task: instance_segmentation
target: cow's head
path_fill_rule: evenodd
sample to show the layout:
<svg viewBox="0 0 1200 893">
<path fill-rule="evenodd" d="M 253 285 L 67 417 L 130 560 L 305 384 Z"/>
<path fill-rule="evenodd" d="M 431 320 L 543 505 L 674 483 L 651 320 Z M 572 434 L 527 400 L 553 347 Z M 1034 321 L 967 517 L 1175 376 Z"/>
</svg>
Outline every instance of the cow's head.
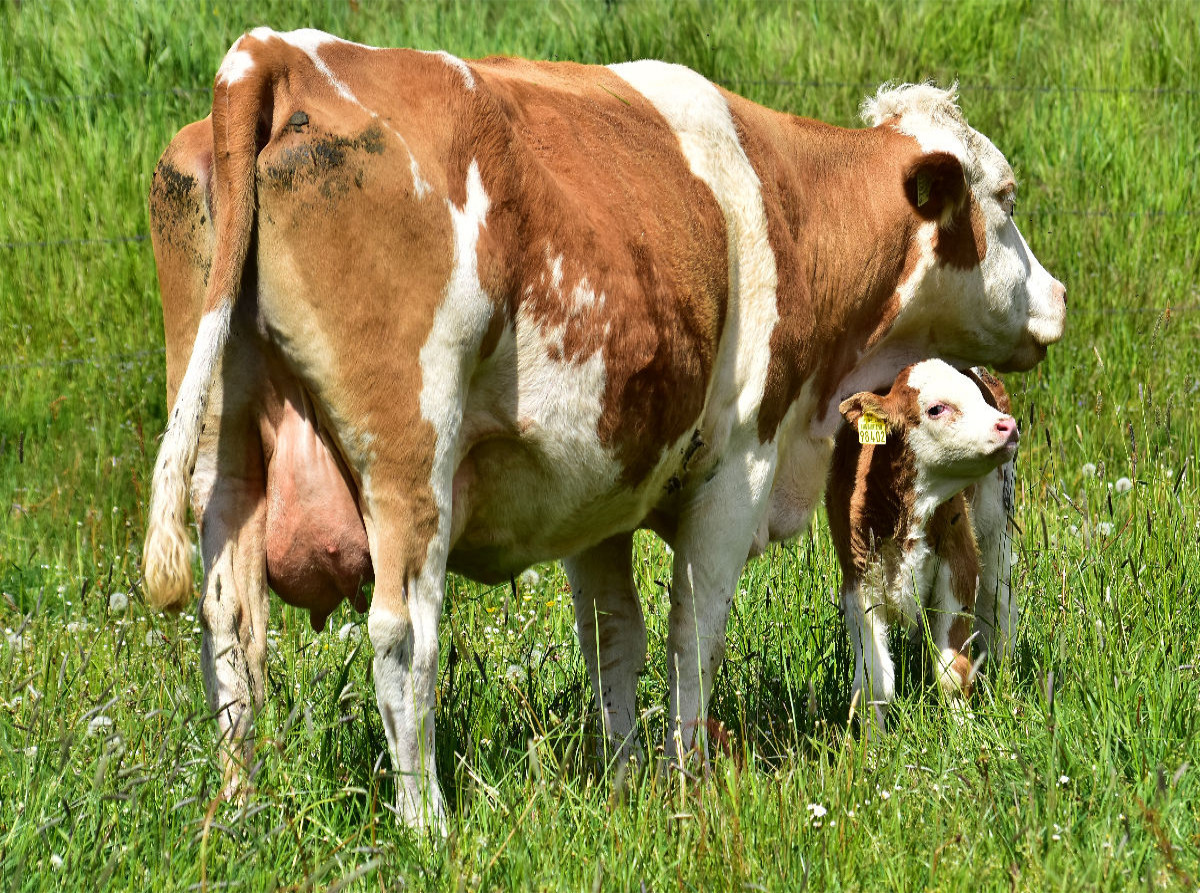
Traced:
<svg viewBox="0 0 1200 893">
<path fill-rule="evenodd" d="M 1017 185 L 1011 166 L 990 140 L 968 126 L 955 102 L 955 92 L 924 84 L 882 89 L 862 106 L 863 120 L 874 126 L 889 127 L 916 140 L 919 150 L 903 174 L 905 195 L 917 222 L 916 244 L 911 248 L 910 279 L 900 285 L 898 312 L 878 345 L 893 355 L 937 356 L 957 365 L 989 364 L 1003 370 L 1028 370 L 1044 358 L 1047 346 L 1062 338 L 1065 316 L 1065 289 L 1035 258 L 1013 221 Z"/>
</svg>

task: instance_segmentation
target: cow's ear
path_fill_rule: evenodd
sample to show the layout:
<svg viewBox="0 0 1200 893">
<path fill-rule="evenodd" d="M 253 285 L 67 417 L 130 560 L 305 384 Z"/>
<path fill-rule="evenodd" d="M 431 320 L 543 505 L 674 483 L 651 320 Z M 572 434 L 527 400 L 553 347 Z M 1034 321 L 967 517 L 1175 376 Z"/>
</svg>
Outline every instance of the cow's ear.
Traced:
<svg viewBox="0 0 1200 893">
<path fill-rule="evenodd" d="M 1006 389 L 1001 381 L 989 371 L 982 367 L 971 367 L 963 372 L 977 385 L 988 405 L 1006 414 L 1011 414 L 1011 401 Z"/>
<path fill-rule="evenodd" d="M 908 200 L 918 215 L 927 220 L 936 220 L 943 225 L 947 224 L 968 199 L 968 186 L 962 165 L 958 158 L 948 152 L 930 152 L 919 158 L 911 167 L 906 175 L 904 187 Z"/>
<path fill-rule="evenodd" d="M 839 411 L 848 424 L 855 427 L 863 415 L 871 415 L 885 421 L 890 429 L 896 428 L 896 421 L 886 401 L 878 395 L 870 392 L 860 392 L 844 400 L 839 406 Z"/>
</svg>

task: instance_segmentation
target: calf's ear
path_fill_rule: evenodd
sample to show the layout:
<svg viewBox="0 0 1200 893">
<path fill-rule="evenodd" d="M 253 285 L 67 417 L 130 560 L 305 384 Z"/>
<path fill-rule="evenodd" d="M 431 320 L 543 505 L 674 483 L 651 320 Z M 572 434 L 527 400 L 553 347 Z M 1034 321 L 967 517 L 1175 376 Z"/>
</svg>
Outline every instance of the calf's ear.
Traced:
<svg viewBox="0 0 1200 893">
<path fill-rule="evenodd" d="M 919 216 L 927 220 L 936 220 L 943 226 L 948 225 L 954 216 L 968 199 L 968 186 L 962 165 L 958 158 L 948 152 L 930 152 L 920 157 L 910 168 L 905 177 L 904 189 L 909 202 Z"/>
<path fill-rule="evenodd" d="M 1011 402 L 1006 389 L 1001 381 L 989 371 L 982 367 L 971 367 L 963 373 L 976 384 L 988 404 L 1003 413 L 1011 415 Z"/>
<path fill-rule="evenodd" d="M 898 426 L 894 414 L 884 399 L 878 395 L 870 392 L 860 392 L 844 400 L 839 406 L 839 411 L 847 423 L 855 427 L 863 415 L 870 414 L 885 421 L 890 429 L 894 429 Z"/>
</svg>

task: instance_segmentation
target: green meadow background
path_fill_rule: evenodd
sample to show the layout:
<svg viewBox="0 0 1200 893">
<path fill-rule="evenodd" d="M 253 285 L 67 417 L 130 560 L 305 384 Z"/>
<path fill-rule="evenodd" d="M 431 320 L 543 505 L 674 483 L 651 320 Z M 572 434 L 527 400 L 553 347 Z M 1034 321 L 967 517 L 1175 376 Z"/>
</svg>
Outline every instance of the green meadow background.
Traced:
<svg viewBox="0 0 1200 893">
<path fill-rule="evenodd" d="M 530 2 L 88 2 L 0 0 L 0 820 L 0 890 L 1052 890 L 1197 889 L 1200 884 L 1200 531 L 1197 457 L 1200 381 L 1200 5 L 1192 2 Z M 198 620 L 149 612 L 137 573 L 150 466 L 166 417 L 161 321 L 145 205 L 153 166 L 177 128 L 206 114 L 212 76 L 236 36 L 257 25 L 322 28 L 365 43 L 599 62 L 655 57 L 690 65 L 721 84 L 773 107 L 851 126 L 860 100 L 884 80 L 959 80 L 965 114 L 1010 157 L 1021 181 L 1017 223 L 1044 264 L 1069 287 L 1068 335 L 1036 371 L 1008 378 L 1022 430 L 1014 581 L 1025 608 L 1014 660 L 983 675 L 967 722 L 949 717 L 907 654 L 890 734 L 868 746 L 846 725 L 852 660 L 833 598 L 839 579 L 822 516 L 810 536 L 750 563 L 740 584 L 713 712 L 730 728 L 731 750 L 704 781 L 653 768 L 615 790 L 603 767 L 564 574 L 554 564 L 494 589 L 452 578 L 444 617 L 438 715 L 439 773 L 451 807 L 449 840 L 434 846 L 398 826 L 360 618 L 344 607 L 318 636 L 300 613 L 273 607 L 268 708 L 260 720 L 257 793 L 241 807 L 215 801 L 221 778 L 198 670 Z M 636 561 L 650 632 L 650 664 L 640 686 L 647 741 L 662 743 L 669 552 L 645 534 Z"/>
</svg>

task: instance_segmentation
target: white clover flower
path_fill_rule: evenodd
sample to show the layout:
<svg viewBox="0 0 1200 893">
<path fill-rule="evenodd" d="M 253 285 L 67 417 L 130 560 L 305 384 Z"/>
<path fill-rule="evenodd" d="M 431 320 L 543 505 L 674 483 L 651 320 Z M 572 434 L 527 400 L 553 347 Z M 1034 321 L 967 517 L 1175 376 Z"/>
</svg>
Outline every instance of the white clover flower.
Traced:
<svg viewBox="0 0 1200 893">
<path fill-rule="evenodd" d="M 116 613 L 122 613 L 126 611 L 129 605 L 129 597 L 125 592 L 115 591 L 110 594 L 109 601 L 109 611 Z"/>
<path fill-rule="evenodd" d="M 812 815 L 813 819 L 819 819 L 823 817 L 827 814 L 827 808 L 818 803 L 809 803 L 806 808 Z"/>
<path fill-rule="evenodd" d="M 1070 783 L 1070 779 L 1068 775 L 1063 774 L 1059 776 L 1058 782 L 1059 786 L 1065 786 Z"/>
<path fill-rule="evenodd" d="M 1115 483 L 1114 490 L 1119 494 L 1123 494 L 1129 492 L 1133 487 L 1132 481 L 1126 477 L 1120 477 Z"/>
<path fill-rule="evenodd" d="M 87 733 L 89 736 L 98 734 L 113 726 L 113 720 L 105 715 L 101 714 L 94 717 L 88 722 Z"/>
<path fill-rule="evenodd" d="M 880 795 L 883 800 L 889 800 L 891 796 L 891 792 L 885 788 L 884 790 L 880 791 Z"/>
<path fill-rule="evenodd" d="M 338 638 L 342 641 L 347 641 L 352 639 L 356 641 L 361 637 L 361 629 L 358 623 L 350 622 L 343 625 L 338 631 Z"/>
<path fill-rule="evenodd" d="M 1095 463 L 1088 462 L 1083 465 L 1081 470 L 1084 477 L 1095 477 L 1097 473 L 1097 467 Z"/>
<path fill-rule="evenodd" d="M 50 856 L 50 866 L 57 872 L 62 871 L 64 864 L 63 858 L 59 854 L 55 853 Z"/>
</svg>

